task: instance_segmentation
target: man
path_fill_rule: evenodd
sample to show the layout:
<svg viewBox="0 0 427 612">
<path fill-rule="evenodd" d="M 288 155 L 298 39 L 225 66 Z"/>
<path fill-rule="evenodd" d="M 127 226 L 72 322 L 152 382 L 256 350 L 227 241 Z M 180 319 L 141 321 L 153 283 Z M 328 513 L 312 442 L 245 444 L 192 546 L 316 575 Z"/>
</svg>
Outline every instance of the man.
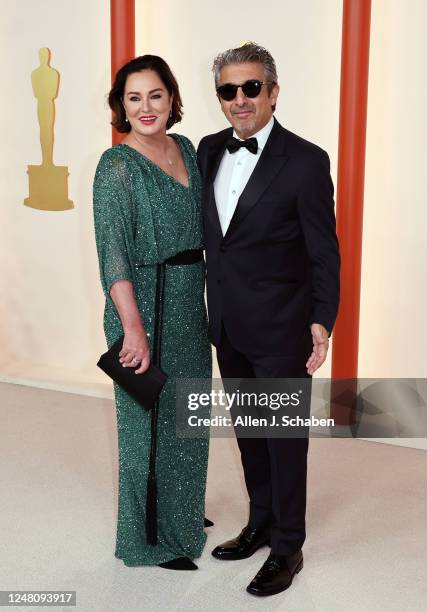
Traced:
<svg viewBox="0 0 427 612">
<path fill-rule="evenodd" d="M 252 42 L 220 54 L 214 61 L 215 85 L 221 108 L 232 127 L 202 139 L 198 149 L 198 162 L 204 179 L 203 208 L 207 269 L 207 291 L 210 338 L 215 347 L 222 378 L 310 378 L 326 358 L 329 338 L 336 318 L 339 299 L 339 271 L 340 259 L 335 227 L 333 191 L 328 154 L 324 150 L 283 128 L 273 116 L 279 92 L 275 62 L 267 50 Z M 234 560 L 248 558 L 261 547 L 270 544 L 271 552 L 263 566 L 248 586 L 247 591 L 255 595 L 271 595 L 287 589 L 303 565 L 302 546 L 305 539 L 306 482 L 308 438 L 238 438 L 238 442 L 250 502 L 248 523 L 238 536 L 215 548 L 211 554 L 219 560 Z"/>
</svg>

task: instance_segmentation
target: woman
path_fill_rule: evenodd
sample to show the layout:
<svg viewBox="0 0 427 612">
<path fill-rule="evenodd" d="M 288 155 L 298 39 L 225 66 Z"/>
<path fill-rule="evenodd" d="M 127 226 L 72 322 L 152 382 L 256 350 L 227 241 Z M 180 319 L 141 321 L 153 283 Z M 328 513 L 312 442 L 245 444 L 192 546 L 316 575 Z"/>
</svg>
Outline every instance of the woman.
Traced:
<svg viewBox="0 0 427 612">
<path fill-rule="evenodd" d="M 209 442 L 207 437 L 194 439 L 177 438 L 175 431 L 175 383 L 177 378 L 211 378 L 211 355 L 203 294 L 205 271 L 201 250 L 202 244 L 201 213 L 201 186 L 194 147 L 186 137 L 174 133 L 167 136 L 166 130 L 182 119 L 182 105 L 177 83 L 167 64 L 159 56 L 144 55 L 129 62 L 118 71 L 109 96 L 109 104 L 115 116 L 113 123 L 117 130 L 126 134 L 121 143 L 108 149 L 102 154 L 96 170 L 93 191 L 95 232 L 102 286 L 105 294 L 104 330 L 109 348 L 123 333 L 124 339 L 120 357 L 123 367 L 136 367 L 135 374 L 141 374 L 149 367 L 154 328 L 156 281 L 156 264 L 166 261 L 161 352 L 161 367 L 169 377 L 160 395 L 155 465 L 157 482 L 157 542 L 154 546 L 146 537 L 146 525 L 151 510 L 146 511 L 147 477 L 149 467 L 151 415 L 115 384 L 119 450 L 119 491 L 117 533 L 115 555 L 127 565 L 158 565 L 172 569 L 198 569 L 191 560 L 200 556 L 206 540 L 204 529 L 204 503 Z M 180 262 L 181 253 L 198 254 L 196 263 Z"/>
</svg>

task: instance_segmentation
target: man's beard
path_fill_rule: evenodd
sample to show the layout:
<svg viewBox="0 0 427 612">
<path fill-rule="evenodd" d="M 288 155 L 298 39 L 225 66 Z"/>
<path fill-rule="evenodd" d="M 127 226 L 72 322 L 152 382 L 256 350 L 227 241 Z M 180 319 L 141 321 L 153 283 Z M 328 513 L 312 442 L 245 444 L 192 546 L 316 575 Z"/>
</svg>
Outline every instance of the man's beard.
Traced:
<svg viewBox="0 0 427 612">
<path fill-rule="evenodd" d="M 238 130 L 242 133 L 248 132 L 252 132 L 255 128 L 256 123 L 255 120 L 249 120 L 251 121 L 245 120 L 241 120 L 237 119 L 236 126 Z"/>
</svg>

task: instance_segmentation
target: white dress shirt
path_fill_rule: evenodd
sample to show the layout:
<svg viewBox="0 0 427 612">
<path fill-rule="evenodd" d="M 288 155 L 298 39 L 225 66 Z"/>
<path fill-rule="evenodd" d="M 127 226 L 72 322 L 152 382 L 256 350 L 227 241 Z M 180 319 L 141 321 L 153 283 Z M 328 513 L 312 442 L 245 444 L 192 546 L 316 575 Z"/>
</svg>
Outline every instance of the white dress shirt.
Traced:
<svg viewBox="0 0 427 612">
<path fill-rule="evenodd" d="M 241 194 L 245 187 L 257 163 L 268 138 L 274 123 L 273 116 L 270 121 L 259 131 L 251 137 L 257 137 L 258 145 L 258 150 L 256 154 L 251 153 L 247 148 L 242 147 L 232 154 L 226 149 L 220 164 L 214 183 L 214 189 L 216 204 L 223 235 L 226 233 Z M 238 139 L 237 134 L 233 130 L 233 136 Z"/>
</svg>

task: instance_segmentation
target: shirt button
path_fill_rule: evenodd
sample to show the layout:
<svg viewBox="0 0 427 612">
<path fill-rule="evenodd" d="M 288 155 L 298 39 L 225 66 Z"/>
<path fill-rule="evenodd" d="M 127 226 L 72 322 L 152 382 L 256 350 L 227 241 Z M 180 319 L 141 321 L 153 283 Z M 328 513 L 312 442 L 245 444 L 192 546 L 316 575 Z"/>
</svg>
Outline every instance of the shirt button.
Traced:
<svg viewBox="0 0 427 612">
<path fill-rule="evenodd" d="M 237 165 L 241 166 L 243 164 L 241 163 L 243 162 L 239 161 L 238 160 Z"/>
<path fill-rule="evenodd" d="M 236 194 L 236 190 L 232 190 L 232 194 L 235 195 Z"/>
</svg>

